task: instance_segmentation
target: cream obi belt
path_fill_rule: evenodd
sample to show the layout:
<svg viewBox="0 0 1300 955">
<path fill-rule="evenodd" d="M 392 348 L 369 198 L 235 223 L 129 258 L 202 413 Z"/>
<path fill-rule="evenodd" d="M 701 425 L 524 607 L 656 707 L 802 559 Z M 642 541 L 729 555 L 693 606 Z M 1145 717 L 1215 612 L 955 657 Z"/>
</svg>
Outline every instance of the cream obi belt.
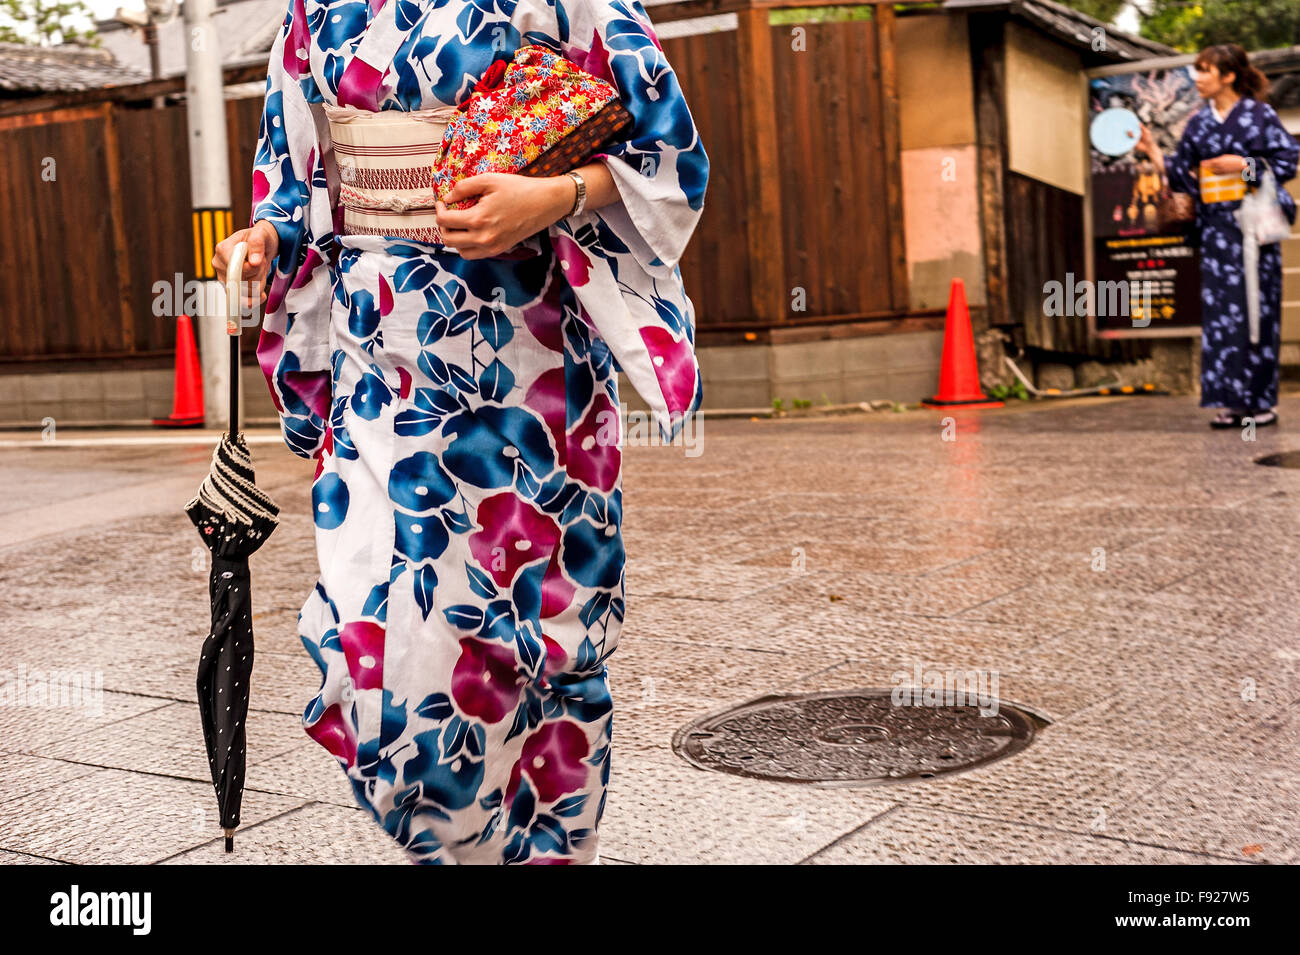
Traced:
<svg viewBox="0 0 1300 955">
<path fill-rule="evenodd" d="M 435 197 L 432 184 L 432 169 L 437 159 L 445 129 L 458 112 L 455 106 L 413 111 L 385 110 L 377 112 L 325 105 L 339 179 L 339 201 L 344 210 L 343 225 L 345 234 L 401 237 L 433 244 L 443 244 L 436 226 Z"/>
</svg>

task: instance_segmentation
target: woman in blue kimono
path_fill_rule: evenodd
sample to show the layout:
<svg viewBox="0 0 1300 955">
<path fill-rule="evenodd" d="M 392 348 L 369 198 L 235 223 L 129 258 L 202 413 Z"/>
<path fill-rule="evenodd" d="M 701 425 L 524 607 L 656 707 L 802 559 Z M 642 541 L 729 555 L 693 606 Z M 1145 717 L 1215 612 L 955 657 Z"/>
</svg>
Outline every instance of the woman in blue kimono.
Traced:
<svg viewBox="0 0 1300 955">
<path fill-rule="evenodd" d="M 1278 196 L 1288 220 L 1295 222 L 1296 204 L 1281 185 L 1295 176 L 1300 148 L 1265 100 L 1268 80 L 1250 63 L 1243 48 L 1233 44 L 1213 46 L 1201 52 L 1194 63 L 1197 93 L 1208 102 L 1188 122 L 1174 155 L 1165 158 L 1144 126 L 1139 146 L 1166 176 L 1172 190 L 1196 196 L 1196 218 L 1201 240 L 1202 334 L 1201 406 L 1225 409 L 1210 422 L 1216 428 L 1238 427 L 1247 416 L 1258 426 L 1275 425 L 1278 389 L 1282 282 L 1281 248 L 1279 243 L 1259 246 L 1259 341 L 1251 343 L 1246 295 L 1243 236 L 1235 215 L 1241 200 L 1202 202 L 1199 185 L 1200 169 L 1221 176 L 1247 176 L 1267 165 L 1279 185 Z"/>
<path fill-rule="evenodd" d="M 701 213 L 709 164 L 681 89 L 638 0 L 292 0 L 273 52 L 255 165 L 253 225 L 223 242 L 214 261 L 222 274 L 235 242 L 248 241 L 253 281 L 271 277 L 258 351 L 291 451 L 319 461 L 311 493 L 320 575 L 299 616 L 300 637 L 324 676 L 304 715 L 305 731 L 339 760 L 360 803 L 418 863 L 594 863 L 611 765 L 611 700 L 605 663 L 617 646 L 624 619 L 619 369 L 672 435 L 701 402 L 692 310 L 677 263 Z M 584 208 L 574 178 L 484 174 L 462 180 L 447 202 L 478 196 L 469 209 L 437 205 L 437 240 L 350 231 L 339 204 L 326 106 L 366 111 L 444 111 L 463 102 L 492 64 L 530 43 L 544 46 L 614 86 L 634 125 L 577 171 L 588 189 Z"/>
</svg>

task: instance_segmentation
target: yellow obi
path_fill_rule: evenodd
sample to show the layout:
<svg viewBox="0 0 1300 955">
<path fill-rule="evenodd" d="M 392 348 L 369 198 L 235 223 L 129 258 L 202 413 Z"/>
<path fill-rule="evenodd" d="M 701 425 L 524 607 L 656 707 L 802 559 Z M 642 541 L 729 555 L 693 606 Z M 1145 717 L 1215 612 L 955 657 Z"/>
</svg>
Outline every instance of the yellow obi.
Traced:
<svg viewBox="0 0 1300 955">
<path fill-rule="evenodd" d="M 1247 184 L 1240 172 L 1228 174 L 1216 174 L 1209 171 L 1208 160 L 1203 160 L 1200 164 L 1198 176 L 1200 191 L 1200 198 L 1203 203 L 1213 203 L 1243 199 L 1247 190 Z"/>
</svg>

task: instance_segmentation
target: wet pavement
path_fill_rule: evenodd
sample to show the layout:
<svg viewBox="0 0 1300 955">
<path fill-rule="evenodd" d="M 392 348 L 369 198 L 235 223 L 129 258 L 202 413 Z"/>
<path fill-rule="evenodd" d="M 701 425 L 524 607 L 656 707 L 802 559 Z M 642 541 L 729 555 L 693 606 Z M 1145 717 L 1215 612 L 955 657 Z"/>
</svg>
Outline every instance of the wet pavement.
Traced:
<svg viewBox="0 0 1300 955">
<path fill-rule="evenodd" d="M 1300 536 L 1300 470 L 1255 466 L 1253 458 L 1300 448 L 1300 397 L 1283 398 L 1280 428 L 1212 433 L 1193 398 L 1091 399 L 954 415 L 948 432 L 934 411 L 775 420 L 705 420 L 699 457 L 676 448 L 629 447 L 624 460 L 628 621 L 610 667 L 615 703 L 613 776 L 600 838 L 602 863 L 1098 862 L 1300 862 Z M 223 855 L 194 696 L 195 663 L 207 623 L 205 552 L 183 510 L 209 465 L 213 437 L 192 433 L 141 446 L 128 431 L 65 432 L 45 443 L 33 432 L 0 434 L 0 670 L 25 686 L 0 704 L 0 862 L 404 862 L 402 853 L 356 804 L 335 761 L 301 732 L 300 715 L 320 676 L 296 637 L 296 615 L 315 579 L 309 492 L 313 464 L 293 457 L 268 430 L 252 446 L 260 482 L 284 508 L 284 523 L 252 562 L 257 640 L 244 819 L 234 856 Z M 967 772 L 880 786 L 832 787 L 749 778 L 696 768 L 671 749 L 673 735 L 696 719 L 761 696 L 893 686 L 951 668 L 997 676 L 999 696 L 1048 720 L 1025 750 Z M 102 682 L 102 694 L 51 702 L 40 685 L 52 671 Z"/>
</svg>

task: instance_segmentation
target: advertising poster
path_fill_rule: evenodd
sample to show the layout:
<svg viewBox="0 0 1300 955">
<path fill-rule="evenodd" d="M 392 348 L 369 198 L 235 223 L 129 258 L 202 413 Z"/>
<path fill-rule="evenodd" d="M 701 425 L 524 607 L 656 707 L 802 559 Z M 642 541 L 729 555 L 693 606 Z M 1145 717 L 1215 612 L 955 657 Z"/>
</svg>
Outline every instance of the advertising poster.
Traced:
<svg viewBox="0 0 1300 955">
<path fill-rule="evenodd" d="M 1189 64 L 1127 72 L 1093 71 L 1089 81 L 1089 178 L 1091 274 L 1096 334 L 1101 337 L 1196 335 L 1200 328 L 1199 266 L 1195 223 L 1184 218 L 1192 210 L 1191 197 L 1171 198 L 1165 181 L 1149 158 L 1136 147 L 1141 124 L 1145 124 L 1166 156 L 1174 151 L 1189 119 L 1201 106 Z"/>
</svg>

